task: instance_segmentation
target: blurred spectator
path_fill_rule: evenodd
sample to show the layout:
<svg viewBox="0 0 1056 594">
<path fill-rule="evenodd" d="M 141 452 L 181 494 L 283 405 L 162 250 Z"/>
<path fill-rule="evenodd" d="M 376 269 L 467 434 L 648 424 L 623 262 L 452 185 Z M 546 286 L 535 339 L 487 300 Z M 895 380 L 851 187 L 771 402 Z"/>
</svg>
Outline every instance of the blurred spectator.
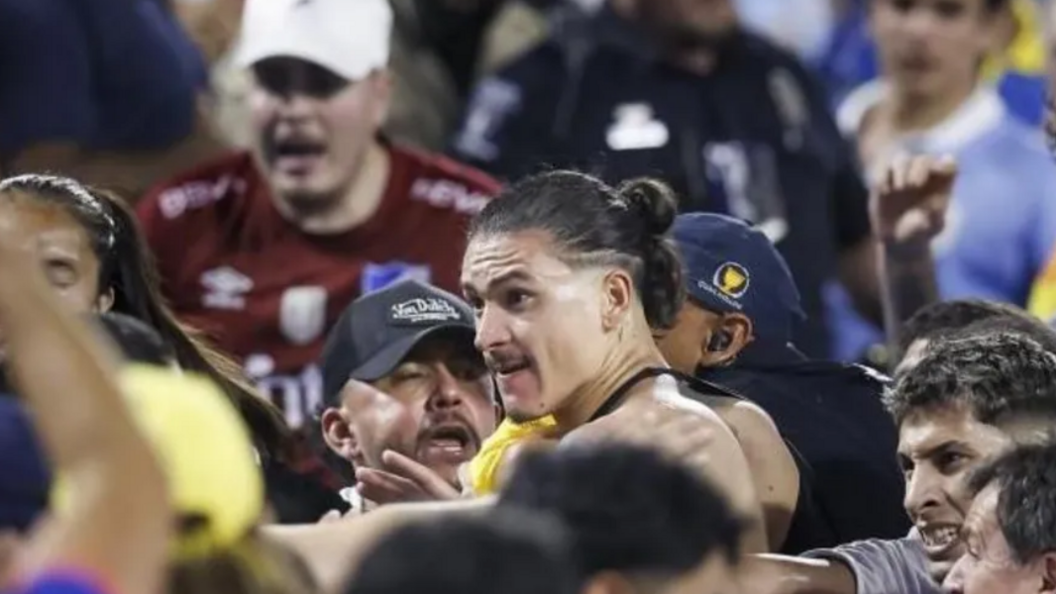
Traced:
<svg viewBox="0 0 1056 594">
<path fill-rule="evenodd" d="M 573 558 L 586 591 L 608 594 L 718 594 L 735 591 L 745 524 L 716 488 L 685 467 L 647 448 L 614 444 L 595 448 L 573 447 L 548 453 L 526 454 L 499 495 L 499 508 L 521 508 L 554 515 L 567 526 L 572 544 Z"/>
<path fill-rule="evenodd" d="M 166 359 L 171 351 L 182 371 L 203 373 L 213 379 L 237 407 L 252 432 L 254 443 L 268 476 L 268 490 L 282 522 L 306 515 L 315 519 L 341 502 L 334 491 L 325 491 L 330 500 L 317 496 L 321 487 L 291 472 L 290 435 L 280 412 L 249 385 L 236 365 L 178 323 L 161 299 L 155 271 L 130 209 L 108 194 L 85 187 L 70 179 L 51 176 L 28 175 L 5 179 L 0 185 L 0 223 L 19 231 L 19 238 L 33 237 L 37 247 L 32 259 L 47 271 L 47 280 L 65 303 L 79 313 L 110 312 L 102 322 L 124 351 L 135 351 L 136 359 Z M 0 384 L 7 384 L 6 368 L 0 367 Z M 140 322 L 129 324 L 129 318 Z"/>
<path fill-rule="evenodd" d="M 384 126 L 385 133 L 393 140 L 432 150 L 442 149 L 453 129 L 471 85 L 480 72 L 489 72 L 524 51 L 545 35 L 547 24 L 543 14 L 553 0 L 389 0 L 394 12 L 394 20 L 390 69 L 393 77 L 394 98 Z M 179 12 L 212 64 L 215 90 L 210 107 L 215 121 L 229 140 L 238 146 L 247 147 L 252 145 L 252 127 L 246 103 L 253 83 L 229 52 L 238 34 L 239 11 L 246 0 L 176 0 Z"/>
<path fill-rule="evenodd" d="M 793 346 L 791 334 L 794 321 L 802 317 L 798 292 L 784 261 L 762 233 L 723 215 L 695 213 L 678 216 L 673 232 L 682 256 L 687 297 L 673 329 L 659 332 L 658 343 L 671 366 L 733 390 L 764 410 L 791 446 L 800 474 L 800 493 L 784 551 L 797 553 L 816 546 L 809 542 L 841 543 L 868 537 L 894 538 L 904 535 L 909 526 L 901 503 L 905 481 L 890 453 L 896 449 L 897 435 L 880 401 L 887 379 L 859 367 L 809 359 Z M 745 403 L 718 405 L 706 402 L 724 418 L 743 416 Z"/>
<path fill-rule="evenodd" d="M 1042 36 L 1042 21 L 1037 14 L 1039 9 L 1037 0 L 1012 0 L 1000 8 L 994 30 L 994 44 L 981 71 L 983 80 L 994 84 L 1000 96 L 1013 115 L 1032 125 L 1041 122 L 1044 86 L 1043 75 L 1045 52 Z M 870 5 L 887 3 L 893 0 L 839 0 L 841 10 L 827 49 L 816 63 L 829 89 L 834 103 L 842 102 L 848 93 L 879 75 L 880 66 L 872 34 L 868 28 Z"/>
<path fill-rule="evenodd" d="M 4 55 L 0 85 L 0 115 L 5 123 L 0 139 L 0 168 L 3 172 L 52 171 L 73 175 L 91 183 L 126 189 L 136 195 L 150 185 L 220 150 L 220 145 L 198 113 L 197 95 L 207 83 L 201 58 L 172 14 L 156 0 L 95 0 L 82 10 L 63 0 L 0 1 L 0 21 L 6 28 L 0 42 L 0 54 Z"/>
<path fill-rule="evenodd" d="M 3 180 L 0 184 L 0 223 L 11 227 L 22 241 L 33 239 L 36 250 L 31 256 L 47 273 L 47 280 L 66 305 L 78 313 L 109 312 L 127 315 L 147 325 L 160 334 L 164 344 L 175 351 L 177 361 L 184 370 L 198 372 L 213 379 L 236 405 L 253 431 L 256 445 L 265 458 L 282 458 L 287 431 L 279 413 L 250 387 L 229 360 L 178 323 L 160 295 L 156 273 L 131 210 L 112 195 L 84 186 L 72 179 L 45 175 L 24 175 Z"/>
<path fill-rule="evenodd" d="M 794 57 L 738 27 L 732 0 L 691 3 L 668 0 L 611 0 L 597 15 L 567 18 L 547 41 L 478 86 L 454 146 L 457 155 L 509 179 L 549 165 L 585 168 L 613 182 L 644 174 L 663 176 L 679 193 L 682 211 L 703 210 L 725 212 L 760 225 L 786 256 L 802 293 L 808 321 L 796 340 L 809 353 L 826 354 L 828 341 L 821 301 L 821 285 L 839 271 L 865 309 L 879 317 L 873 249 L 866 210 L 867 196 L 854 163 L 836 129 L 821 89 Z"/>
<path fill-rule="evenodd" d="M 239 63 L 253 69 L 254 150 L 234 153 L 206 163 L 155 188 L 139 206 L 138 214 L 157 260 L 167 294 L 178 314 L 213 335 L 221 347 L 241 360 L 248 375 L 284 409 L 291 426 L 300 427 L 321 402 L 322 381 L 316 362 L 328 329 L 351 300 L 404 278 L 416 278 L 452 290 L 457 289 L 466 222 L 499 187 L 490 177 L 446 159 L 401 148 L 378 134 L 390 100 L 389 41 L 393 15 L 387 0 L 250 0 L 244 14 Z"/>
<path fill-rule="evenodd" d="M 959 12 L 947 15 L 939 2 L 920 2 L 908 7 L 891 0 L 878 0 L 870 13 L 885 76 L 854 91 L 840 108 L 838 118 L 844 132 L 856 140 L 858 151 L 871 179 L 879 181 L 879 169 L 897 153 L 954 155 L 960 167 L 942 234 L 932 242 L 939 292 L 943 298 L 980 297 L 1026 305 L 1031 286 L 1056 243 L 1056 170 L 1037 132 L 1013 117 L 992 86 L 979 82 L 979 67 L 1000 24 L 1000 13 L 1010 0 L 959 0 Z M 868 332 L 854 316 L 848 303 L 838 295 L 833 297 L 839 357 L 856 359 L 870 344 L 881 340 L 879 334 Z"/>
<path fill-rule="evenodd" d="M 473 312 L 456 296 L 415 281 L 405 281 L 356 299 L 344 312 L 331 331 L 322 358 L 325 407 L 319 420 L 326 444 L 342 461 L 355 469 L 355 486 L 342 493 L 358 512 L 380 504 L 458 496 L 461 490 L 460 467 L 480 451 L 482 441 L 494 431 L 499 414 L 490 374 L 479 352 L 474 348 L 475 324 Z M 439 481 L 419 481 L 418 467 L 428 468 Z"/>
<path fill-rule="evenodd" d="M 569 594 L 581 593 L 562 525 L 543 514 L 528 513 L 517 510 L 501 509 L 480 517 L 453 517 L 403 526 L 386 535 L 366 556 L 343 594 L 391 594 L 425 592 L 432 594 Z"/>
</svg>

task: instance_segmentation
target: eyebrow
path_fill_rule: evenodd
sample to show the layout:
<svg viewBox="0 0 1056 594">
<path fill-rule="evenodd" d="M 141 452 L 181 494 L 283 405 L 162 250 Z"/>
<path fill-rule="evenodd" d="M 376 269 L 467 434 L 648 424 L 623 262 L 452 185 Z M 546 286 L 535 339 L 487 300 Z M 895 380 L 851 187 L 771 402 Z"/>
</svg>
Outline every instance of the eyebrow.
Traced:
<svg viewBox="0 0 1056 594">
<path fill-rule="evenodd" d="M 970 449 L 965 442 L 958 440 L 949 440 L 927 449 L 920 453 L 919 458 L 931 458 L 954 449 Z M 899 459 L 912 459 L 906 452 L 901 450 L 897 452 Z"/>
</svg>

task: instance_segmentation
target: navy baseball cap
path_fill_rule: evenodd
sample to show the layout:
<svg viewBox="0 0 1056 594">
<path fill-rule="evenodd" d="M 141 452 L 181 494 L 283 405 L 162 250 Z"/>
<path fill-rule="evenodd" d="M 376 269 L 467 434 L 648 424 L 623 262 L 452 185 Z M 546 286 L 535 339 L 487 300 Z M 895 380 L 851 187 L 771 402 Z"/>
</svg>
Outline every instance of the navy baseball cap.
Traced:
<svg viewBox="0 0 1056 594">
<path fill-rule="evenodd" d="M 805 318 L 797 288 L 787 264 L 764 233 L 737 219 L 728 216 L 708 213 L 692 213 L 676 216 L 673 233 L 682 257 L 687 294 L 705 309 L 720 313 L 740 312 L 752 320 L 755 335 L 762 339 L 790 342 L 795 323 Z"/>
<path fill-rule="evenodd" d="M 441 332 L 453 332 L 471 345 L 475 336 L 475 323 L 473 311 L 458 297 L 431 285 L 415 280 L 406 280 L 360 297 L 348 306 L 330 332 L 322 353 L 323 399 L 325 403 L 332 403 L 350 378 L 370 383 L 389 375 L 422 340 Z"/>
<path fill-rule="evenodd" d="M 47 508 L 50 491 L 50 473 L 44 452 L 37 438 L 32 422 L 23 407 L 12 395 L 0 394 L 0 531 L 10 529 L 21 531 L 29 529 L 38 516 Z"/>
</svg>

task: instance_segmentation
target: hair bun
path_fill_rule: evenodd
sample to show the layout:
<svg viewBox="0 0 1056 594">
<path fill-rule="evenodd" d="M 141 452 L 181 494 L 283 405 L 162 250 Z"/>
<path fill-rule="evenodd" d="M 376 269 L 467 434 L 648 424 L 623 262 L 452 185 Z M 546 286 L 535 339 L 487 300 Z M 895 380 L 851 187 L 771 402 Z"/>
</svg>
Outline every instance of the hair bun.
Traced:
<svg viewBox="0 0 1056 594">
<path fill-rule="evenodd" d="M 673 224 L 677 214 L 678 204 L 674 191 L 664 182 L 656 179 L 648 178 L 637 178 L 625 182 L 618 187 L 617 194 L 619 198 L 635 216 L 640 217 L 644 228 L 650 236 L 662 236 L 667 234 Z"/>
</svg>

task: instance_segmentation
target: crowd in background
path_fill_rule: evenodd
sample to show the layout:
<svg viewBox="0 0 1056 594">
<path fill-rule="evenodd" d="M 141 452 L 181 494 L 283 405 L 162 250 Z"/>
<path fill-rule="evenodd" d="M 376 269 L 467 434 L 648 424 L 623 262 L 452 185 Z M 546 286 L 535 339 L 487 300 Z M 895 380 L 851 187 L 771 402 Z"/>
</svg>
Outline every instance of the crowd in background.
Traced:
<svg viewBox="0 0 1056 594">
<path fill-rule="evenodd" d="M 897 594 L 1056 592 L 1056 110 L 1055 5 L 1045 0 L 0 0 L 0 317 L 0 591 L 48 594 L 232 593 Z"/>
</svg>

